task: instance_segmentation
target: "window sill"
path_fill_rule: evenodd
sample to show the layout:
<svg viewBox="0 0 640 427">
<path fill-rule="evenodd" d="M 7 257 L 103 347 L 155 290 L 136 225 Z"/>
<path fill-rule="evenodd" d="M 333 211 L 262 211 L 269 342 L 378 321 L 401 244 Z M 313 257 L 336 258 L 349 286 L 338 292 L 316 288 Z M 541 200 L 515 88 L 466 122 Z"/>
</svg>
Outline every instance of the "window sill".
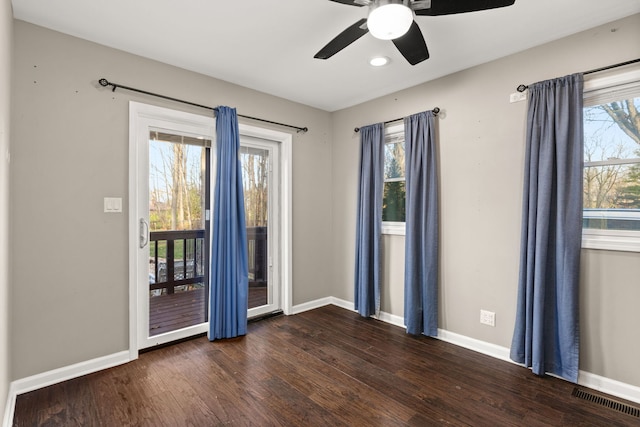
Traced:
<svg viewBox="0 0 640 427">
<path fill-rule="evenodd" d="M 382 222 L 382 235 L 400 235 L 405 236 L 405 222 Z"/>
<path fill-rule="evenodd" d="M 582 248 L 585 249 L 610 250 L 615 251 L 636 252 L 640 252 L 640 232 L 600 231 L 584 231 L 582 238 Z"/>
</svg>

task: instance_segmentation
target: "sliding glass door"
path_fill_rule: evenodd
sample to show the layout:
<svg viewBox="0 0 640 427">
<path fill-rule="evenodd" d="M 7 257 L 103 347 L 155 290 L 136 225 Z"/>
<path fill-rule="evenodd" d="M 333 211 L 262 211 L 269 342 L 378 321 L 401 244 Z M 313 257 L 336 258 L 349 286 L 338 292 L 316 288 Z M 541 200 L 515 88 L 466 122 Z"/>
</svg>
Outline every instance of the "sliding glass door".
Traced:
<svg viewBox="0 0 640 427">
<path fill-rule="evenodd" d="M 135 351 L 206 332 L 208 327 L 208 293 L 210 270 L 210 238 L 211 204 L 215 173 L 215 121 L 213 117 L 203 116 L 132 102 L 130 108 L 130 189 L 129 205 L 130 277 L 130 310 L 135 319 L 130 324 L 130 345 Z M 283 299 L 290 304 L 290 290 L 287 286 L 291 278 L 290 255 L 290 181 L 283 178 L 290 176 L 290 136 L 241 124 L 241 146 L 239 154 L 243 177 L 247 233 L 249 286 L 248 317 L 257 317 L 283 309 Z M 287 167 L 281 167 L 283 157 L 287 162 Z"/>
</svg>

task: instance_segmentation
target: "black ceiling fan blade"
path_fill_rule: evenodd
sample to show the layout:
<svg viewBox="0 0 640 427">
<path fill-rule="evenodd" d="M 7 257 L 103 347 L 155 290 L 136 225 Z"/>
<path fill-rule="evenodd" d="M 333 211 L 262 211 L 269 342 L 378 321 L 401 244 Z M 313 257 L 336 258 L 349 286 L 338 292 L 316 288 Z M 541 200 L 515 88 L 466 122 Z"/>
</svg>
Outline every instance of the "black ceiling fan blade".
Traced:
<svg viewBox="0 0 640 427">
<path fill-rule="evenodd" d="M 429 58 L 429 53 L 422 33 L 417 23 L 414 21 L 406 34 L 396 39 L 392 40 L 395 46 L 411 65 L 415 65 Z"/>
<path fill-rule="evenodd" d="M 363 18 L 346 29 L 332 40 L 317 53 L 313 58 L 322 59 L 328 59 L 357 40 L 368 32 L 366 25 L 367 20 Z"/>
<path fill-rule="evenodd" d="M 354 6 L 362 7 L 365 4 L 360 4 L 356 1 L 358 0 L 329 0 L 338 3 Z"/>
<path fill-rule="evenodd" d="M 455 14 L 471 12 L 499 8 L 513 5 L 516 0 L 431 0 L 431 7 L 427 9 L 421 9 L 415 10 L 415 15 L 428 16 L 434 16 Z"/>
</svg>

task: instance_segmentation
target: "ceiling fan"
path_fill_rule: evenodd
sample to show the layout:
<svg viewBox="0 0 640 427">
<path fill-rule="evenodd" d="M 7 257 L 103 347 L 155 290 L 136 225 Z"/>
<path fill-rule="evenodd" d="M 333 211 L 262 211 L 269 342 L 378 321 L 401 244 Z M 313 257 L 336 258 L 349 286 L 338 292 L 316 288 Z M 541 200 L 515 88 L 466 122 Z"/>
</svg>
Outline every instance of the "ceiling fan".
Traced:
<svg viewBox="0 0 640 427">
<path fill-rule="evenodd" d="M 329 0 L 334 2 L 358 7 L 369 6 L 368 18 L 361 19 L 343 31 L 319 51 L 313 58 L 328 59 L 370 31 L 376 38 L 391 40 L 399 51 L 411 65 L 415 65 L 429 58 L 429 53 L 422 33 L 413 16 L 435 16 L 465 13 L 503 7 L 513 5 L 516 0 Z"/>
</svg>

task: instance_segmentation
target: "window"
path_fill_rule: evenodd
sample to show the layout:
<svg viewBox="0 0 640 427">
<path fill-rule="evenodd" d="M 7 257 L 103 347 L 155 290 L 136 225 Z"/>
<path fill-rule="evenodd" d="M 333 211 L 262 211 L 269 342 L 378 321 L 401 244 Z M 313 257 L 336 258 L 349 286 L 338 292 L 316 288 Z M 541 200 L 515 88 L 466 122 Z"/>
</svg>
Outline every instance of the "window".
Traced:
<svg viewBox="0 0 640 427">
<path fill-rule="evenodd" d="M 405 155 L 404 132 L 404 125 L 401 124 L 385 128 L 384 169 L 383 206 L 382 218 L 383 222 L 383 234 L 397 234 L 404 235 L 405 227 Z"/>
<path fill-rule="evenodd" d="M 633 251 L 640 251 L 640 118 L 640 70 L 635 70 L 585 82 L 584 107 L 584 162 L 583 195 L 584 204 L 583 217 L 583 247 L 588 248 Z"/>
</svg>

